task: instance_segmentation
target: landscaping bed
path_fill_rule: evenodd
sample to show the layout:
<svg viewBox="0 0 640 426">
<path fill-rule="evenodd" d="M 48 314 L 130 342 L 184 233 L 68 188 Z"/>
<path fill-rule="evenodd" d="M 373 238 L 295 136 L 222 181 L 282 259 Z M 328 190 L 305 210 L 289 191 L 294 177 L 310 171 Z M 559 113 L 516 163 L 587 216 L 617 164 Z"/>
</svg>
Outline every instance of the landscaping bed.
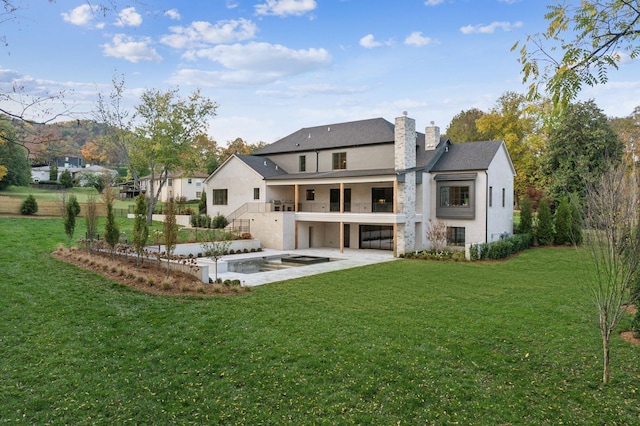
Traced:
<svg viewBox="0 0 640 426">
<path fill-rule="evenodd" d="M 145 259 L 140 266 L 136 266 L 136 257 L 112 256 L 108 253 L 97 251 L 89 252 L 85 250 L 73 249 L 67 249 L 60 247 L 52 254 L 55 258 L 93 272 L 120 284 L 148 293 L 175 296 L 193 295 L 210 296 L 223 296 L 243 294 L 249 292 L 251 288 L 219 283 L 207 284 L 203 283 L 194 276 L 188 273 L 172 270 L 167 278 L 166 263 L 153 260 Z"/>
</svg>

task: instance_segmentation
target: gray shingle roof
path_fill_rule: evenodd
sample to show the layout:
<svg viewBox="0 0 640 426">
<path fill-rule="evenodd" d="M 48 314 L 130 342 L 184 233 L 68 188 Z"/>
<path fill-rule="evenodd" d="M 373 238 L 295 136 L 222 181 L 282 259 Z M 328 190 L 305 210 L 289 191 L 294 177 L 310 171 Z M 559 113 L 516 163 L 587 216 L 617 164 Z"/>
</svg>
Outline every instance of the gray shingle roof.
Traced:
<svg viewBox="0 0 640 426">
<path fill-rule="evenodd" d="M 272 161 L 265 157 L 261 157 L 252 155 L 236 155 L 237 159 L 238 158 L 254 170 L 260 175 L 264 178 L 271 178 L 282 175 L 286 174 L 288 173 L 278 166 Z"/>
<path fill-rule="evenodd" d="M 257 150 L 254 154 L 261 155 L 329 149 L 386 143 L 393 143 L 395 125 L 382 118 L 372 119 L 303 128 L 267 146 Z"/>
<path fill-rule="evenodd" d="M 309 179 L 324 177 L 368 176 L 395 173 L 393 169 L 383 170 L 333 171 L 321 173 L 288 174 L 265 156 L 273 154 L 303 152 L 380 144 L 393 144 L 395 136 L 395 125 L 382 118 L 363 120 L 304 128 L 296 132 L 258 150 L 251 156 L 237 156 L 244 162 L 266 179 L 304 178 Z M 441 136 L 439 146 L 433 150 L 425 150 L 425 134 L 417 131 L 416 166 L 431 172 L 440 172 L 474 170 L 487 170 L 502 142 L 498 141 L 491 141 L 454 144 L 445 136 Z"/>
<path fill-rule="evenodd" d="M 496 153 L 502 144 L 502 141 L 485 141 L 483 142 L 472 142 L 448 145 L 448 150 L 445 150 L 430 171 L 435 172 L 460 171 L 473 170 L 487 170 Z"/>
<path fill-rule="evenodd" d="M 324 172 L 310 173 L 304 173 L 286 174 L 272 177 L 273 180 L 288 179 L 310 179 L 333 178 L 358 177 L 367 176 L 372 176 L 395 175 L 396 173 L 395 169 L 376 169 L 374 170 L 333 170 Z"/>
</svg>

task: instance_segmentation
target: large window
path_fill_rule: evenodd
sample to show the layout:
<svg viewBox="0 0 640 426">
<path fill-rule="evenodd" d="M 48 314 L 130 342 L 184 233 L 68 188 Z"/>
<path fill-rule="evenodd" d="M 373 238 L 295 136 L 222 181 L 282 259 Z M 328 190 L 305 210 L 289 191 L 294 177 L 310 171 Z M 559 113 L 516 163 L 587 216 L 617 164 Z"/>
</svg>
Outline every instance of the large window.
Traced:
<svg viewBox="0 0 640 426">
<path fill-rule="evenodd" d="M 333 153 L 333 162 L 332 162 L 334 171 L 335 170 L 342 169 L 346 169 L 347 167 L 347 163 L 346 152 L 341 152 L 337 153 Z"/>
<path fill-rule="evenodd" d="M 439 218 L 464 219 L 475 219 L 475 180 L 476 174 L 471 174 L 439 175 L 435 177 L 437 183 L 436 196 L 436 216 Z"/>
<path fill-rule="evenodd" d="M 314 201 L 315 199 L 315 190 L 313 189 L 307 189 L 306 192 L 306 200 L 309 201 Z"/>
<path fill-rule="evenodd" d="M 336 188 L 332 188 L 330 191 L 330 212 L 340 212 L 340 189 Z M 344 188 L 344 205 L 343 212 L 350 212 L 351 210 L 350 206 L 351 202 L 351 188 Z"/>
<path fill-rule="evenodd" d="M 440 187 L 440 207 L 468 207 L 470 204 L 470 191 L 469 186 L 444 186 L 444 185 Z"/>
<path fill-rule="evenodd" d="M 451 246 L 465 246 L 465 227 L 447 227 L 447 244 Z"/>
<path fill-rule="evenodd" d="M 372 188 L 372 205 L 371 212 L 393 212 L 393 190 L 392 186 L 387 188 Z"/>
<path fill-rule="evenodd" d="M 383 225 L 360 225 L 359 229 L 360 237 L 360 249 L 367 249 L 393 250 L 394 237 L 393 232 L 393 226 Z"/>
<path fill-rule="evenodd" d="M 300 155 L 299 158 L 299 171 L 301 172 L 305 172 L 306 170 L 306 156 L 304 155 Z"/>
<path fill-rule="evenodd" d="M 228 190 L 226 189 L 213 189 L 212 192 L 212 201 L 213 205 L 227 205 L 228 203 Z"/>
</svg>

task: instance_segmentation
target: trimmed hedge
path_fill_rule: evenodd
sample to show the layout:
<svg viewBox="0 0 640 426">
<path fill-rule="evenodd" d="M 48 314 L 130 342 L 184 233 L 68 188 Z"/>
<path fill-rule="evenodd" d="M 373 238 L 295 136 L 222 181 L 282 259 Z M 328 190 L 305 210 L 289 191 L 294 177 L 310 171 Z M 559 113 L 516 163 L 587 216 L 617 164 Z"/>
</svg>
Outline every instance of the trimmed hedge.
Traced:
<svg viewBox="0 0 640 426">
<path fill-rule="evenodd" d="M 483 260 L 492 259 L 490 260 L 502 259 L 529 248 L 532 242 L 532 238 L 531 234 L 518 234 L 498 241 L 487 243 L 471 244 L 470 249 L 470 261 Z"/>
</svg>

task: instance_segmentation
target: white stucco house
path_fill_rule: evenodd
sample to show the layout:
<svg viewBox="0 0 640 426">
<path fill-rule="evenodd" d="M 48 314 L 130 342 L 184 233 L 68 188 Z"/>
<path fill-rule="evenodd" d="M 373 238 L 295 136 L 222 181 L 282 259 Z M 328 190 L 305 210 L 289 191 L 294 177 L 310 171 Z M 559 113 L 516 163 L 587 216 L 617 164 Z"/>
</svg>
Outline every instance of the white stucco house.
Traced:
<svg viewBox="0 0 640 426">
<path fill-rule="evenodd" d="M 208 175 L 202 172 L 180 172 L 170 172 L 167 177 L 167 180 L 160 193 L 159 200 L 164 202 L 168 202 L 170 198 L 177 199 L 184 196 L 187 200 L 200 200 L 204 187 L 203 183 Z M 151 176 L 149 175 L 144 177 L 140 178 L 140 190 L 144 191 L 148 191 L 150 186 Z M 156 176 L 153 190 L 157 190 L 160 180 Z"/>
<path fill-rule="evenodd" d="M 422 133 L 416 131 L 415 120 L 404 114 L 393 123 L 381 118 L 303 128 L 259 150 L 250 156 L 233 155 L 205 179 L 209 215 L 223 214 L 230 220 L 243 219 L 249 224 L 251 234 L 266 247 L 283 250 L 319 247 L 393 250 L 395 255 L 429 248 L 426 232 L 430 220 L 443 222 L 447 226 L 448 245 L 461 247 L 473 243 L 495 241 L 513 231 L 513 187 L 515 170 L 503 140 L 456 144 L 441 135 L 439 128 L 432 124 Z"/>
</svg>

